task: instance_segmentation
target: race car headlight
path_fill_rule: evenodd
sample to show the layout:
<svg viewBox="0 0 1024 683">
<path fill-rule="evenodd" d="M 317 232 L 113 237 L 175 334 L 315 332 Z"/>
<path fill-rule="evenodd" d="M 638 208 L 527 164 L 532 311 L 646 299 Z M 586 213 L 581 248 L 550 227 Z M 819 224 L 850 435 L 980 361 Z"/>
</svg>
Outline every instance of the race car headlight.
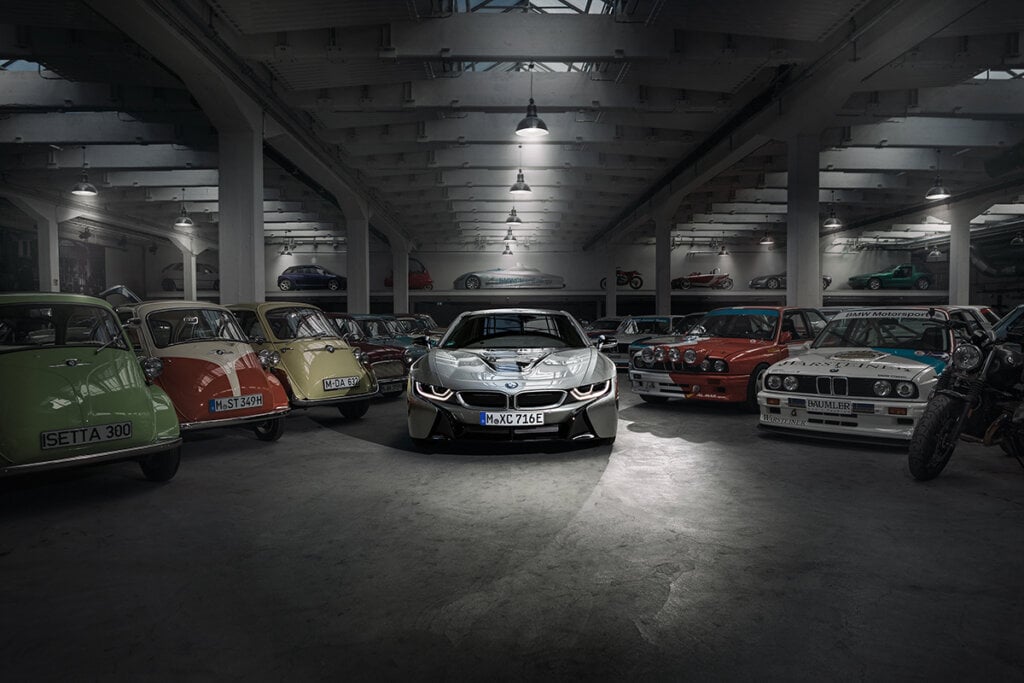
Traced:
<svg viewBox="0 0 1024 683">
<path fill-rule="evenodd" d="M 278 352 L 267 349 L 263 349 L 258 352 L 258 357 L 263 368 L 268 370 L 277 366 L 280 362 L 281 358 Z"/>
<path fill-rule="evenodd" d="M 655 361 L 659 362 L 663 362 L 665 358 L 665 349 L 658 347 L 660 348 L 655 349 L 654 353 L 654 357 Z"/>
<path fill-rule="evenodd" d="M 873 383 L 873 390 L 876 396 L 885 397 L 892 393 L 892 384 L 885 380 L 879 380 Z"/>
<path fill-rule="evenodd" d="M 711 368 L 711 361 L 707 359 L 706 359 L 701 362 L 699 367 L 703 371 L 709 371 Z"/>
<path fill-rule="evenodd" d="M 780 376 L 776 375 L 769 375 L 766 380 L 766 384 L 769 389 L 776 390 L 780 389 L 782 385 L 782 380 Z"/>
<path fill-rule="evenodd" d="M 584 385 L 570 389 L 571 396 L 577 400 L 584 400 L 597 398 L 607 393 L 610 385 L 610 380 Z"/>
<path fill-rule="evenodd" d="M 669 350 L 668 355 L 669 360 L 673 363 L 677 363 L 680 361 L 681 355 L 678 349 L 674 348 Z"/>
<path fill-rule="evenodd" d="M 645 363 L 650 364 L 654 361 L 654 353 L 653 349 L 649 347 L 646 347 L 641 350 L 640 354 L 641 358 Z"/>
<path fill-rule="evenodd" d="M 954 366 L 958 369 L 966 371 L 972 371 L 980 367 L 982 360 L 982 351 L 978 346 L 971 344 L 961 344 L 953 353 L 952 359 Z"/>
<path fill-rule="evenodd" d="M 720 359 L 714 361 L 712 366 L 714 371 L 719 373 L 726 372 L 727 368 L 727 365 L 725 361 Z"/>
<path fill-rule="evenodd" d="M 151 382 L 158 378 L 162 372 L 163 368 L 163 363 L 161 359 L 153 357 L 148 357 L 141 360 L 140 363 L 144 374 L 147 381 Z"/>
<path fill-rule="evenodd" d="M 438 401 L 446 401 L 451 398 L 453 394 L 452 390 L 442 386 L 426 384 L 417 381 L 414 384 L 417 394 L 425 398 Z"/>
<path fill-rule="evenodd" d="M 798 379 L 794 376 L 790 375 L 785 377 L 782 382 L 784 390 L 791 391 L 796 391 L 798 387 Z"/>
<path fill-rule="evenodd" d="M 896 386 L 896 394 L 901 398 L 909 398 L 913 397 L 915 390 L 914 384 L 909 382 L 899 382 Z"/>
<path fill-rule="evenodd" d="M 685 363 L 690 364 L 694 364 L 697 359 L 697 355 L 695 350 L 691 349 L 687 349 L 683 354 L 683 359 Z"/>
</svg>

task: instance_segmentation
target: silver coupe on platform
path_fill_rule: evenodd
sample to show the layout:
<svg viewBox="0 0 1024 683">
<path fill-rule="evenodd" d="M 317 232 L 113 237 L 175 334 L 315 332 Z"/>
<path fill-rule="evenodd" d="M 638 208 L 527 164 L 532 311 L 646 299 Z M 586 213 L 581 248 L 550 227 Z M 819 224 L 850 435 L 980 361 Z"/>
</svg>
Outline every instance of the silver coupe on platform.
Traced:
<svg viewBox="0 0 1024 683">
<path fill-rule="evenodd" d="M 463 313 L 452 324 L 438 346 L 414 363 L 410 371 L 408 397 L 408 429 L 415 446 L 426 447 L 433 441 L 476 439 L 500 441 L 543 440 L 613 442 L 619 415 L 615 365 L 596 348 L 573 317 L 566 312 L 529 309 L 497 309 Z"/>
<path fill-rule="evenodd" d="M 565 282 L 562 276 L 544 273 L 536 268 L 518 266 L 510 269 L 497 268 L 488 270 L 472 271 L 459 276 L 453 283 L 453 289 L 510 288 L 565 288 Z"/>
</svg>

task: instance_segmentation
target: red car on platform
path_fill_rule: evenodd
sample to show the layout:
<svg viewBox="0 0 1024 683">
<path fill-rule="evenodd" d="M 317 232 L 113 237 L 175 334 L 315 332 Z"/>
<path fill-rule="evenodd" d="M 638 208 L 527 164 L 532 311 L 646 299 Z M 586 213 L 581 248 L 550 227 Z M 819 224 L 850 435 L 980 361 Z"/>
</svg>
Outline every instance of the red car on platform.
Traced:
<svg viewBox="0 0 1024 683">
<path fill-rule="evenodd" d="M 138 354 L 157 359 L 162 365 L 162 371 L 155 381 L 172 399 L 182 432 L 213 427 L 243 425 L 251 426 L 260 440 L 273 441 L 283 435 L 285 414 L 290 410 L 287 392 L 271 370 L 280 359 L 271 351 L 256 353 L 230 311 L 216 304 L 190 301 L 153 301 L 118 306 L 117 311 Z"/>
<path fill-rule="evenodd" d="M 825 318 L 815 308 L 781 307 L 731 307 L 712 310 L 691 330 L 689 336 L 679 341 L 644 348 L 630 359 L 629 373 L 632 389 L 645 401 L 658 404 L 673 398 L 703 401 L 745 403 L 753 410 L 757 409 L 757 394 L 760 375 L 772 364 L 789 356 L 793 346 L 805 346 L 826 324 Z"/>
</svg>

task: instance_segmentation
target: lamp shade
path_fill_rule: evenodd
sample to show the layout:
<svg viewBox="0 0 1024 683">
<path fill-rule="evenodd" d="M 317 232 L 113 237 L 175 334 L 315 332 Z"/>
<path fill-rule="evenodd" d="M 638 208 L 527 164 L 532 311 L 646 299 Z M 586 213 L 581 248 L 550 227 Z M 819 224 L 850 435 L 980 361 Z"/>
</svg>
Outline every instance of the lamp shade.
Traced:
<svg viewBox="0 0 1024 683">
<path fill-rule="evenodd" d="M 521 218 L 517 214 L 516 209 L 513 207 L 510 212 L 509 216 L 506 218 L 505 222 L 508 224 L 521 224 L 522 222 Z"/>
<path fill-rule="evenodd" d="M 513 252 L 510 247 L 510 244 L 506 243 L 502 255 L 514 255 Z"/>
<path fill-rule="evenodd" d="M 510 193 L 515 194 L 527 194 L 532 192 L 530 186 L 526 183 L 523 171 L 520 168 L 515 183 L 510 188 Z"/>
<path fill-rule="evenodd" d="M 839 228 L 842 227 L 842 223 L 834 213 L 827 218 L 826 218 L 822 225 L 822 227 L 829 229 Z"/>
<path fill-rule="evenodd" d="M 176 220 L 174 224 L 175 227 L 190 227 L 194 226 L 194 222 L 188 215 L 186 209 L 183 204 L 179 217 Z"/>
<path fill-rule="evenodd" d="M 538 115 L 537 108 L 532 96 L 527 107 L 526 116 L 519 122 L 515 131 L 517 135 L 528 138 L 541 137 L 549 134 L 549 130 L 544 122 Z"/>
<path fill-rule="evenodd" d="M 925 200 L 941 200 L 949 198 L 951 194 L 945 186 L 944 186 L 940 177 L 936 177 L 935 183 L 928 191 L 925 196 Z"/>
<path fill-rule="evenodd" d="M 72 194 L 78 196 L 97 196 L 98 192 L 95 186 L 89 182 L 88 174 L 84 172 L 80 175 L 80 180 L 73 187 L 71 191 Z"/>
<path fill-rule="evenodd" d="M 766 231 L 763 236 L 759 241 L 759 245 L 770 245 L 774 244 L 774 240 L 768 232 Z"/>
</svg>

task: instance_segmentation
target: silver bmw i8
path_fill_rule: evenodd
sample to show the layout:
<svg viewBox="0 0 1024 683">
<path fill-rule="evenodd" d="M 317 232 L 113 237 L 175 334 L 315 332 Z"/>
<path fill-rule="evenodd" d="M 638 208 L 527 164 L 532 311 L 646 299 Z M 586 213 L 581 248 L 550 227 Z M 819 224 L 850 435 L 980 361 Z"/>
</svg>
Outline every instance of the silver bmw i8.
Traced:
<svg viewBox="0 0 1024 683">
<path fill-rule="evenodd" d="M 432 441 L 475 439 L 503 441 L 544 440 L 614 442 L 618 417 L 618 394 L 615 365 L 595 347 L 573 317 L 562 311 L 527 309 L 496 309 L 462 313 L 450 326 L 438 345 L 412 365 L 408 382 L 408 432 L 415 445 L 425 447 Z"/>
</svg>

